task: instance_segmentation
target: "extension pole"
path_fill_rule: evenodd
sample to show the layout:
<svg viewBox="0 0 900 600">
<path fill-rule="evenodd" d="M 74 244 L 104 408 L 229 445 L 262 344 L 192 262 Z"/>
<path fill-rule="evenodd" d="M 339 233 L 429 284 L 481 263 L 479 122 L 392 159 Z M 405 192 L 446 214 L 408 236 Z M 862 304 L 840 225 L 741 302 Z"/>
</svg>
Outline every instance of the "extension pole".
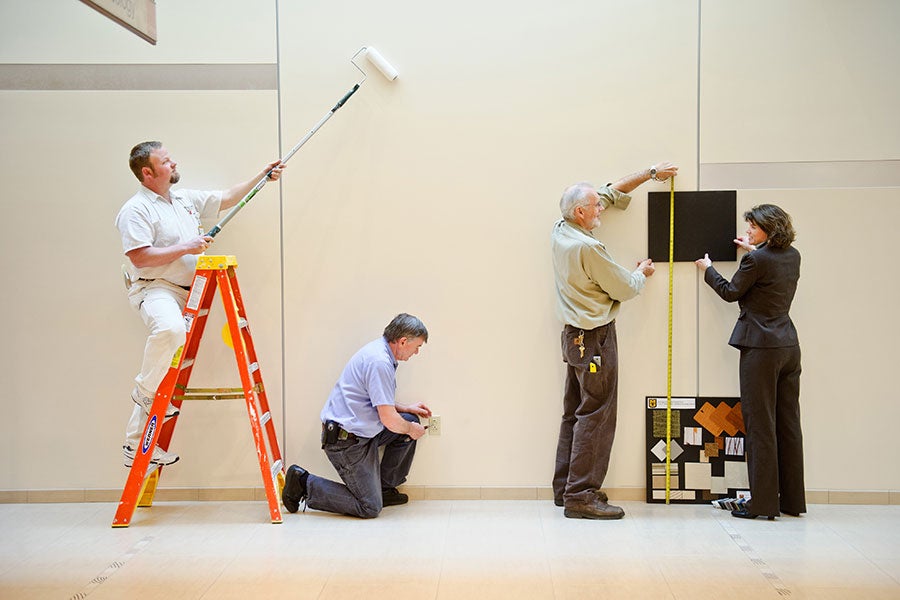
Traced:
<svg viewBox="0 0 900 600">
<path fill-rule="evenodd" d="M 215 237 L 236 214 L 242 208 L 255 196 L 257 192 L 263 188 L 269 179 L 271 171 L 256 183 L 254 187 L 246 194 L 242 200 L 238 203 L 213 227 L 205 234 L 211 237 Z M 279 161 L 284 165 L 333 115 L 359 88 L 360 84 L 355 84 L 353 88 L 347 93 L 338 102 L 291 150 Z"/>
</svg>

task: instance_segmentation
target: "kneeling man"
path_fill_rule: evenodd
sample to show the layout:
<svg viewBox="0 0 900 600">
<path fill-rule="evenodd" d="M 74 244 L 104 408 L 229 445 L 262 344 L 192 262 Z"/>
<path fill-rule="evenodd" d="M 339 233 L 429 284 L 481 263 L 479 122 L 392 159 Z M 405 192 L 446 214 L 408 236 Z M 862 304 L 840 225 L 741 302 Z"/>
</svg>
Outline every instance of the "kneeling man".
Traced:
<svg viewBox="0 0 900 600">
<path fill-rule="evenodd" d="M 297 465 L 288 468 L 282 499 L 284 506 L 293 514 L 303 501 L 310 508 L 365 518 L 376 518 L 384 507 L 408 502 L 408 496 L 399 492 L 396 488 L 405 481 L 411 467 L 417 440 L 426 433 L 418 417 L 431 417 L 431 410 L 423 404 L 402 405 L 395 402 L 397 364 L 416 354 L 429 337 L 423 322 L 411 315 L 400 313 L 388 324 L 382 336 L 364 346 L 348 362 L 321 412 L 322 428 L 322 447 L 344 483 L 339 483 L 314 475 Z M 379 448 L 384 446 L 383 456 L 379 462 Z"/>
</svg>

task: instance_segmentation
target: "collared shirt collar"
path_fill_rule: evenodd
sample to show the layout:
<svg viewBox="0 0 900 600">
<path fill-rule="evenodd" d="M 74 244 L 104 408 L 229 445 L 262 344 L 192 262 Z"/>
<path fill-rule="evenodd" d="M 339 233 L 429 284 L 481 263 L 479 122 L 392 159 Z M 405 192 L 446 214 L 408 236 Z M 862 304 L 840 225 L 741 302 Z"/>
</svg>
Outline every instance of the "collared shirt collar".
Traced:
<svg viewBox="0 0 900 600">
<path fill-rule="evenodd" d="M 564 218 L 559 220 L 556 226 L 558 227 L 567 226 L 576 232 L 588 236 L 594 242 L 599 244 L 605 248 L 604 244 L 594 236 L 592 232 L 582 227 L 573 221 L 568 220 Z"/>
<path fill-rule="evenodd" d="M 140 192 L 145 195 L 150 200 L 157 199 L 162 201 L 168 203 L 177 196 L 174 192 L 175 191 L 170 189 L 169 194 L 170 198 L 166 198 L 157 193 L 152 190 L 141 184 L 140 188 Z"/>
<path fill-rule="evenodd" d="M 573 221 L 567 219 L 563 219 L 564 222 L 572 227 L 578 231 L 587 235 L 593 238 L 594 237 L 592 232 L 584 228 L 580 225 Z"/>
<path fill-rule="evenodd" d="M 382 340 L 384 344 L 385 349 L 387 353 L 390 358 L 395 369 L 396 370 L 399 364 L 386 338 L 382 335 Z"/>
</svg>

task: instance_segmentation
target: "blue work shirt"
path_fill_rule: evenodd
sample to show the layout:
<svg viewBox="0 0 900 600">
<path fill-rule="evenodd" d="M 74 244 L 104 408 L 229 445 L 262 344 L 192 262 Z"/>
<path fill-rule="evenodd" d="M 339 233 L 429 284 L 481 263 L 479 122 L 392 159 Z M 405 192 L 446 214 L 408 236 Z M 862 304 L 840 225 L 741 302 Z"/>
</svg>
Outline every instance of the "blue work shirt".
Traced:
<svg viewBox="0 0 900 600">
<path fill-rule="evenodd" d="M 396 369 L 398 364 L 386 340 L 383 336 L 366 345 L 354 354 L 345 367 L 320 414 L 323 423 L 330 420 L 338 422 L 343 429 L 360 437 L 371 438 L 379 434 L 384 428 L 378 414 L 377 406 L 395 404 L 396 378 Z"/>
</svg>

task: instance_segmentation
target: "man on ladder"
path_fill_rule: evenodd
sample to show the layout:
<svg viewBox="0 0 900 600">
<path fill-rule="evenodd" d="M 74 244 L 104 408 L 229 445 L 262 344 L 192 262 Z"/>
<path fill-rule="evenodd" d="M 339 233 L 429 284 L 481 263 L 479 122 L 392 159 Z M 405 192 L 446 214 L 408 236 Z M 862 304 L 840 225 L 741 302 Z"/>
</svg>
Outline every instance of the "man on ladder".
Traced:
<svg viewBox="0 0 900 600">
<path fill-rule="evenodd" d="M 123 250 L 131 264 L 127 278 L 129 302 L 140 314 L 149 331 L 141 367 L 131 397 L 135 405 L 127 426 L 123 449 L 126 468 L 131 466 L 158 387 L 169 369 L 174 355 L 185 342 L 186 331 L 183 313 L 199 254 L 203 253 L 213 241 L 212 237 L 203 234 L 202 219 L 214 219 L 220 211 L 234 207 L 261 178 L 268 176 L 270 180 L 278 180 L 285 165 L 278 160 L 272 162 L 251 179 L 223 191 L 171 190 L 180 179 L 177 164 L 159 141 L 147 141 L 137 145 L 131 150 L 129 165 L 142 187 L 122 207 L 115 221 L 122 238 Z M 176 462 L 179 457 L 156 446 L 151 459 L 151 464 L 166 465 Z M 176 416 L 178 411 L 171 403 L 164 414 L 166 419 Z"/>
</svg>

